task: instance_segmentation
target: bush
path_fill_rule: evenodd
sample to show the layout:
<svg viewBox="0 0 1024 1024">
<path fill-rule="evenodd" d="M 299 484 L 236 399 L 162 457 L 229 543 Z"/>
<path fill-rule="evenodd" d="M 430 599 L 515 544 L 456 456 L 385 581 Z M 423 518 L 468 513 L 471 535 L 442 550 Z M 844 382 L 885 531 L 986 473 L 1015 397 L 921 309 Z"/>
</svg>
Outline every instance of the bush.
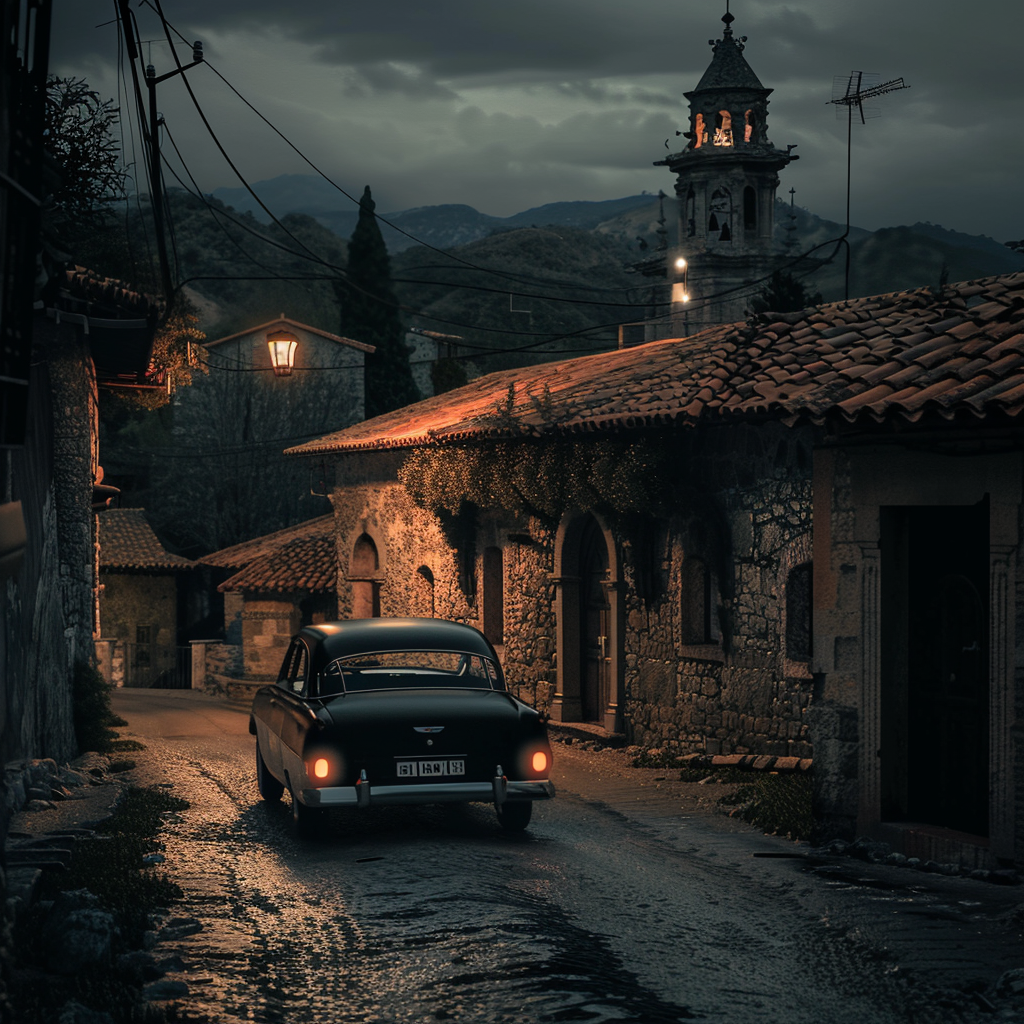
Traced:
<svg viewBox="0 0 1024 1024">
<path fill-rule="evenodd" d="M 112 712 L 110 702 L 110 688 L 97 669 L 86 661 L 78 661 L 75 666 L 73 681 L 73 724 L 79 752 L 92 751 L 103 753 L 109 751 L 116 736 L 111 727 L 119 722 Z"/>
<path fill-rule="evenodd" d="M 737 816 L 768 834 L 784 836 L 793 840 L 808 840 L 814 825 L 811 808 L 812 783 L 809 774 L 801 772 L 789 774 L 758 773 L 755 779 L 719 801 L 720 807 L 729 808 L 729 816 Z"/>
</svg>

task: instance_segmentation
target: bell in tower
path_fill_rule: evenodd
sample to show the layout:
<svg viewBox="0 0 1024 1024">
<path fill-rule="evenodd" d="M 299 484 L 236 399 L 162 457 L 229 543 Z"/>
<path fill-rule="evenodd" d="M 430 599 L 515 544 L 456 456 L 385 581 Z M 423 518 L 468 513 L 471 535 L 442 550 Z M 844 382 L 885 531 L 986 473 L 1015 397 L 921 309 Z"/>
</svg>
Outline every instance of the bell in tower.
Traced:
<svg viewBox="0 0 1024 1024">
<path fill-rule="evenodd" d="M 776 262 L 773 243 L 774 207 L 779 171 L 797 157 L 772 145 L 767 136 L 768 97 L 773 90 L 764 87 L 743 56 L 746 37 L 734 37 L 728 3 L 721 40 L 708 40 L 713 49 L 713 59 L 694 90 L 684 94 L 689 103 L 689 127 L 681 136 L 688 140 L 685 149 L 656 162 L 676 175 L 675 191 L 679 201 L 678 246 L 668 253 L 668 279 L 675 281 L 677 261 L 682 257 L 687 267 L 689 297 L 685 324 L 673 323 L 672 335 L 689 334 L 709 325 L 744 320 L 752 289 L 774 269 Z"/>
</svg>

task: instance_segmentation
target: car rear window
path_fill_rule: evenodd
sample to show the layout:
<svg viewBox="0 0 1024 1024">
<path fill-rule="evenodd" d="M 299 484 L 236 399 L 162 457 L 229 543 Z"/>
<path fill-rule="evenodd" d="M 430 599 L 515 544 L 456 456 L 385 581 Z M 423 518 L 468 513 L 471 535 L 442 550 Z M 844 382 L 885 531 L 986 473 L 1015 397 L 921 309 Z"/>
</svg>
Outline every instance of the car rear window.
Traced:
<svg viewBox="0 0 1024 1024">
<path fill-rule="evenodd" d="M 321 695 L 384 689 L 434 688 L 445 687 L 504 690 L 499 671 L 491 659 L 469 653 L 442 651 L 388 651 L 363 654 L 335 660 L 326 667 L 321 684 Z"/>
</svg>

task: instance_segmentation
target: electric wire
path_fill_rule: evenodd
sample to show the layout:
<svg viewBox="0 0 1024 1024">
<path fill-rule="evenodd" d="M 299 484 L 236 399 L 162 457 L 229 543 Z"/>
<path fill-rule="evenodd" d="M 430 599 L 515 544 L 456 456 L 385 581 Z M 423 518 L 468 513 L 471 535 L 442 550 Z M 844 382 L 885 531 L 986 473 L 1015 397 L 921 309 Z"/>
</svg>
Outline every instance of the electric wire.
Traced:
<svg viewBox="0 0 1024 1024">
<path fill-rule="evenodd" d="M 541 340 L 513 348 L 499 350 L 481 346 L 479 350 L 499 354 L 506 354 L 532 350 L 546 344 L 594 333 L 617 326 L 617 322 L 596 325 L 552 337 L 549 332 L 531 332 L 483 328 L 411 310 L 398 303 L 390 303 L 376 295 L 358 289 L 372 299 L 432 321 L 465 329 L 486 330 L 490 333 L 509 334 L 543 338 Z M 285 227 L 259 198 L 229 156 L 217 137 L 185 75 L 181 74 L 182 79 L 194 106 L 216 146 L 242 185 L 276 226 L 308 253 L 312 261 L 343 273 L 343 271 L 319 257 Z M 326 181 L 352 202 L 359 202 L 325 174 L 292 143 L 208 62 L 204 62 L 224 84 L 314 170 Z M 476 271 L 514 279 L 513 275 L 479 266 L 421 241 L 375 213 L 379 220 L 425 247 Z M 176 65 L 180 70 L 182 66 L 177 56 L 171 36 L 172 29 L 184 43 L 188 41 L 167 20 L 163 13 L 160 0 L 143 0 L 160 19 Z M 701 304 L 734 292 L 747 292 L 768 280 L 770 273 L 756 280 L 700 299 Z M 605 303 L 589 303 L 585 300 L 570 300 L 546 296 L 535 296 L 538 300 L 576 302 L 583 304 L 609 305 Z M 792 265 L 835 240 L 831 240 L 816 246 L 792 260 Z M 302 258 L 302 254 L 281 246 L 293 255 Z M 191 278 L 186 282 L 181 282 L 180 286 L 200 278 Z M 444 282 L 430 282 L 443 288 Z M 505 289 L 492 289 L 503 294 Z M 475 286 L 483 291 L 483 286 Z"/>
</svg>

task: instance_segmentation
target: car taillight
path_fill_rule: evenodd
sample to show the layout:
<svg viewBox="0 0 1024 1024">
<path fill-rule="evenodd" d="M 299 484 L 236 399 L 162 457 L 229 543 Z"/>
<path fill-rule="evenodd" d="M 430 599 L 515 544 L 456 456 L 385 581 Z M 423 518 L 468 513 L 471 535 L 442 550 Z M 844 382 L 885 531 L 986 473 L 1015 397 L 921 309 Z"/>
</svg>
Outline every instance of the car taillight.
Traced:
<svg viewBox="0 0 1024 1024">
<path fill-rule="evenodd" d="M 545 751 L 539 750 L 532 755 L 531 764 L 532 770 L 537 773 L 542 773 L 546 771 L 548 767 L 548 757 Z"/>
<path fill-rule="evenodd" d="M 313 776 L 317 779 L 322 780 L 327 778 L 330 773 L 330 762 L 325 758 L 317 758 L 313 763 Z"/>
</svg>

